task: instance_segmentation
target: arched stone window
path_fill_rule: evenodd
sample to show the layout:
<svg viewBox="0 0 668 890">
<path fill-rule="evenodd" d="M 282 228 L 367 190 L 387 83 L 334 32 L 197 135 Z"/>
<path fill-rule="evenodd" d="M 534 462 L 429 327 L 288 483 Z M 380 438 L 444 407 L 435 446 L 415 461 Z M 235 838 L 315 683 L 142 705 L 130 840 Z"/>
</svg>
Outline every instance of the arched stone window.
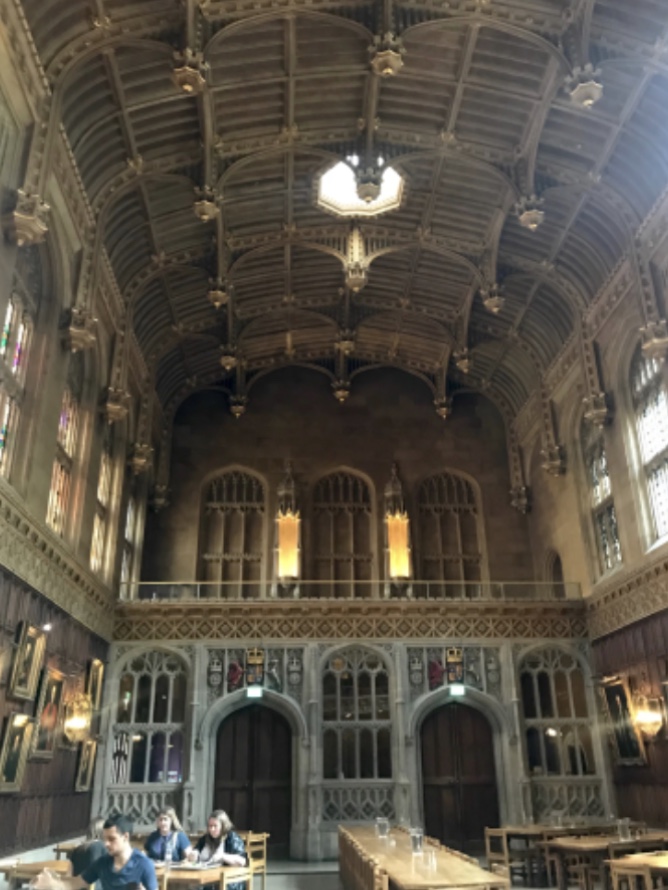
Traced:
<svg viewBox="0 0 668 890">
<path fill-rule="evenodd" d="M 589 496 L 590 513 L 598 557 L 598 572 L 607 572 L 622 563 L 622 554 L 618 531 L 617 520 L 607 459 L 603 430 L 583 420 L 581 432 L 581 443 Z"/>
<path fill-rule="evenodd" d="M 208 483 L 204 498 L 200 555 L 200 570 L 204 581 L 213 583 L 202 586 L 202 595 L 229 598 L 259 598 L 264 574 L 265 528 L 265 487 L 257 477 L 241 470 L 231 470 L 218 475 Z"/>
<path fill-rule="evenodd" d="M 84 370 L 82 353 L 75 353 L 70 360 L 67 383 L 62 398 L 57 432 L 56 453 L 53 465 L 46 521 L 57 534 L 65 535 L 68 506 L 77 455 L 79 436 L 80 410 L 83 385 Z"/>
<path fill-rule="evenodd" d="M 392 729 L 389 696 L 389 676 L 384 662 L 376 653 L 361 647 L 352 647 L 333 654 L 326 663 L 322 676 L 323 724 L 323 775 L 324 789 L 323 818 L 327 821 L 343 821 L 368 820 L 377 815 L 393 816 L 391 741 Z"/>
<path fill-rule="evenodd" d="M 319 595 L 327 597 L 369 597 L 372 593 L 371 582 L 374 578 L 374 550 L 372 542 L 372 494 L 366 481 L 352 472 L 339 471 L 322 478 L 316 485 L 313 492 L 312 547 L 313 579 L 323 582 L 315 586 Z"/>
<path fill-rule="evenodd" d="M 18 435 L 21 407 L 24 400 L 27 367 L 32 336 L 38 311 L 43 297 L 42 288 L 43 270 L 38 248 L 30 247 L 19 250 L 11 294 L 4 310 L 0 332 L 0 475 L 8 478 Z"/>
<path fill-rule="evenodd" d="M 480 521 L 481 514 L 475 489 L 470 481 L 454 473 L 446 472 L 427 478 L 421 485 L 418 492 L 418 552 L 419 580 L 430 582 L 428 594 L 441 595 L 478 595 L 477 584 L 466 585 L 460 582 L 480 582 L 483 576 L 483 558 L 481 542 Z"/>
<path fill-rule="evenodd" d="M 137 656 L 128 663 L 120 679 L 112 743 L 110 791 L 116 786 L 143 784 L 172 785 L 182 782 L 184 761 L 184 735 L 187 673 L 183 662 L 175 655 L 158 651 L 151 651 Z M 111 800 L 109 810 L 114 808 Z"/>
<path fill-rule="evenodd" d="M 663 360 L 645 355 L 638 346 L 631 365 L 630 386 L 635 418 L 635 424 L 644 481 L 652 519 L 652 539 L 668 536 L 668 398 L 663 371 Z"/>
<path fill-rule="evenodd" d="M 603 815 L 599 784 L 588 778 L 597 773 L 592 741 L 591 720 L 588 710 L 584 676 L 578 660 L 574 655 L 556 648 L 544 648 L 528 654 L 519 664 L 519 674 L 525 738 L 525 750 L 527 770 L 532 780 L 533 816 L 539 818 L 557 811 L 571 815 Z M 561 781 L 554 783 L 554 777 L 559 777 Z"/>
</svg>

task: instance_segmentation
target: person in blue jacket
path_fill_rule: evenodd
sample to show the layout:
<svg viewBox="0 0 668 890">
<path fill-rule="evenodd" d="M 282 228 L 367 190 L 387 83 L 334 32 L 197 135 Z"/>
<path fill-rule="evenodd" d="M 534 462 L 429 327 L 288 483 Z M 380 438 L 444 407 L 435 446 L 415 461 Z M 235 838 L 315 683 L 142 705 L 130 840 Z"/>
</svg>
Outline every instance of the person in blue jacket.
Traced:
<svg viewBox="0 0 668 890">
<path fill-rule="evenodd" d="M 147 856 L 153 860 L 160 861 L 180 862 L 187 859 L 192 849 L 189 839 L 185 833 L 173 807 L 166 807 L 159 812 L 156 821 L 157 829 L 147 836 L 144 847 Z"/>
</svg>

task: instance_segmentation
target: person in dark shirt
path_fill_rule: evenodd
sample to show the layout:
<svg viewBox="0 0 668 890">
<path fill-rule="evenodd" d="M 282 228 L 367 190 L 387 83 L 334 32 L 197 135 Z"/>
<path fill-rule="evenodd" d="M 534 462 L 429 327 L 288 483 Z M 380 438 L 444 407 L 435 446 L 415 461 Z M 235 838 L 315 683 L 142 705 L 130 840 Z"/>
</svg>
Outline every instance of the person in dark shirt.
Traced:
<svg viewBox="0 0 668 890">
<path fill-rule="evenodd" d="M 142 886 L 145 890 L 157 890 L 158 886 L 153 862 L 141 852 L 131 847 L 130 838 L 133 828 L 133 823 L 127 816 L 117 815 L 107 819 L 103 826 L 103 837 L 106 853 L 89 865 L 80 875 L 71 877 L 60 877 L 46 869 L 39 874 L 33 883 L 36 890 L 83 890 L 89 885 L 99 881 L 102 890 L 127 890 L 128 886 L 132 886 L 134 890 Z"/>
<path fill-rule="evenodd" d="M 85 841 L 73 850 L 68 853 L 67 857 L 72 864 L 72 874 L 77 877 L 96 860 L 106 853 L 105 844 L 101 841 L 104 822 L 103 818 L 98 818 L 91 821 Z"/>
<path fill-rule="evenodd" d="M 145 852 L 149 858 L 159 861 L 181 861 L 187 858 L 192 849 L 189 839 L 185 833 L 173 807 L 167 807 L 159 811 L 156 822 L 158 828 L 148 836 L 145 843 Z"/>
</svg>

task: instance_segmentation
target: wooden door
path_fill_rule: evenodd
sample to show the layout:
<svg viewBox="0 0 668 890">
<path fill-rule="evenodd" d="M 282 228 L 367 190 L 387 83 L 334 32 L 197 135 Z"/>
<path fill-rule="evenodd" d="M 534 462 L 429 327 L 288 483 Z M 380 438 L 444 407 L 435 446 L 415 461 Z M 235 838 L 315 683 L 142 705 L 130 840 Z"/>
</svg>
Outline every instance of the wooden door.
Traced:
<svg viewBox="0 0 668 890">
<path fill-rule="evenodd" d="M 444 706 L 429 714 L 422 725 L 421 740 L 425 833 L 454 848 L 474 850 L 481 848 L 484 842 L 484 828 L 498 826 L 498 804 L 492 733 L 489 723 L 479 711 L 458 702 Z"/>
<path fill-rule="evenodd" d="M 269 708 L 254 704 L 239 710 L 224 720 L 219 729 L 217 738 L 214 801 L 214 808 L 224 809 L 238 828 L 269 832 L 271 836 L 269 844 L 273 856 L 289 856 L 291 816 L 291 730 L 285 718 Z"/>
</svg>

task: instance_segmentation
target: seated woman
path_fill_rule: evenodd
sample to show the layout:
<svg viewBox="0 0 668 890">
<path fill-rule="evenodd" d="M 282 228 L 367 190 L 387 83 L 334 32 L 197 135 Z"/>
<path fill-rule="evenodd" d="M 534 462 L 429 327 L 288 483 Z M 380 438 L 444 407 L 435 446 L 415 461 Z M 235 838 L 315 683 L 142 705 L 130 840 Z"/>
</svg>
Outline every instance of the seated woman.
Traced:
<svg viewBox="0 0 668 890">
<path fill-rule="evenodd" d="M 198 840 L 193 852 L 189 858 L 197 859 L 204 864 L 219 864 L 225 866 L 248 866 L 248 858 L 243 840 L 233 829 L 232 821 L 224 810 L 215 810 L 210 815 L 207 822 L 208 832 Z M 229 890 L 244 890 L 244 882 L 229 884 Z"/>
<path fill-rule="evenodd" d="M 93 862 L 106 853 L 106 849 L 102 839 L 102 831 L 105 819 L 97 818 L 90 821 L 85 841 L 67 854 L 67 858 L 72 862 L 72 873 L 75 877 L 79 875 L 90 866 Z"/>
<path fill-rule="evenodd" d="M 184 831 L 173 807 L 166 807 L 159 812 L 156 820 L 157 830 L 148 835 L 144 845 L 146 854 L 149 858 L 159 861 L 181 861 L 187 858 L 192 851 L 190 842 Z"/>
</svg>

